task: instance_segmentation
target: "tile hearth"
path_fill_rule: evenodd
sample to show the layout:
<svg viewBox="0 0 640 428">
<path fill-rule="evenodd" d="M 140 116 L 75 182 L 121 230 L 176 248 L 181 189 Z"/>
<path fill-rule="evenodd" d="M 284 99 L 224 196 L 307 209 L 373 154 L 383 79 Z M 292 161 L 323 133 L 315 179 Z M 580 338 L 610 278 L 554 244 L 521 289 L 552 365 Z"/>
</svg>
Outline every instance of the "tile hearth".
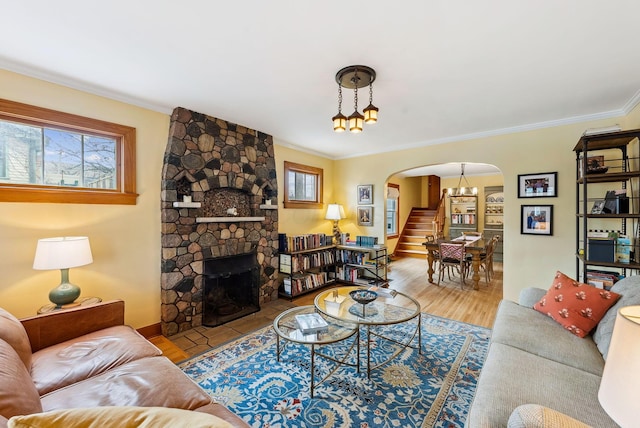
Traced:
<svg viewBox="0 0 640 428">
<path fill-rule="evenodd" d="M 210 327 L 200 326 L 170 337 L 171 342 L 177 346 L 191 357 L 197 355 L 210 349 L 235 339 L 243 335 L 258 329 L 272 324 L 274 319 L 281 313 L 290 308 L 297 306 L 296 303 L 285 300 L 280 299 L 264 303 L 260 311 L 216 327 Z"/>
</svg>

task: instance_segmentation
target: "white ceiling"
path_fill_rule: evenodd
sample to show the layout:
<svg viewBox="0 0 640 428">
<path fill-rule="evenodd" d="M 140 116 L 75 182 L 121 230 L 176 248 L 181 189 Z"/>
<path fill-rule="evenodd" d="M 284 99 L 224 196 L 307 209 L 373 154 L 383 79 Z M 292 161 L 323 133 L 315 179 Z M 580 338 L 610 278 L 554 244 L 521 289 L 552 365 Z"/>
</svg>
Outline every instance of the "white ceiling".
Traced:
<svg viewBox="0 0 640 428">
<path fill-rule="evenodd" d="M 4 2 L 0 17 L 0 67 L 167 113 L 177 105 L 272 134 L 280 142 L 336 159 L 471 138 L 626 114 L 640 100 L 640 55 L 636 45 L 640 0 L 492 0 L 476 1 L 420 0 L 319 1 L 273 0 L 216 1 L 206 0 L 113 0 L 98 2 L 82 0 L 24 0 Z M 365 64 L 377 70 L 373 102 L 381 109 L 379 122 L 358 135 L 333 133 L 330 119 L 337 111 L 337 86 L 334 74 L 345 65 Z M 347 116 L 353 111 L 352 92 L 346 90 L 343 111 Z M 360 111 L 367 101 L 367 94 L 360 94 Z"/>
<path fill-rule="evenodd" d="M 444 178 L 460 177 L 462 172 L 461 163 L 456 162 L 426 166 L 425 166 L 401 172 L 398 175 L 406 177 L 412 177 L 430 175 L 435 175 Z M 500 169 L 492 165 L 477 163 L 464 163 L 464 175 L 467 176 L 493 175 L 501 173 Z"/>
</svg>

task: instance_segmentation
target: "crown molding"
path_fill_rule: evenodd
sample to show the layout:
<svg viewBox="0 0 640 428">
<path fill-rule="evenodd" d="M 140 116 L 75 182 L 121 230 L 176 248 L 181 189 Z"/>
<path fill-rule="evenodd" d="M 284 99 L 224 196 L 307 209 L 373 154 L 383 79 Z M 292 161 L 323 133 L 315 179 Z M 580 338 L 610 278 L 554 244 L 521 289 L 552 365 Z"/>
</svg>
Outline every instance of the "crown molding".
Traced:
<svg viewBox="0 0 640 428">
<path fill-rule="evenodd" d="M 365 153 L 360 153 L 356 155 L 342 157 L 337 159 L 345 159 L 405 150 L 450 143 L 517 133 L 566 125 L 605 119 L 616 118 L 628 114 L 640 101 L 640 90 L 633 98 L 626 103 L 624 108 L 591 114 L 552 120 L 510 127 L 453 136 L 407 144 L 395 145 L 387 150 Z"/>
<path fill-rule="evenodd" d="M 622 109 L 625 115 L 629 114 L 640 102 L 640 90 L 638 90 L 629 100 L 624 106 Z"/>
<path fill-rule="evenodd" d="M 128 104 L 169 115 L 171 115 L 173 108 L 166 105 L 155 103 L 136 97 L 125 94 L 97 85 L 71 78 L 46 70 L 10 60 L 0 56 L 0 68 L 19 74 L 88 93 Z"/>
<path fill-rule="evenodd" d="M 620 109 L 590 114 L 521 125 L 510 127 L 422 141 L 414 143 L 395 145 L 384 150 L 366 152 L 345 156 L 329 156 L 323 153 L 278 139 L 282 146 L 324 158 L 335 160 L 347 159 L 392 152 L 400 150 L 406 150 L 441 144 L 477 139 L 548 128 L 584 122 L 614 118 L 627 115 L 640 103 L 640 89 Z M 171 115 L 173 107 L 152 102 L 115 91 L 100 86 L 63 76 L 59 74 L 11 60 L 0 56 L 0 68 L 23 75 L 107 98 L 165 114 Z"/>
</svg>

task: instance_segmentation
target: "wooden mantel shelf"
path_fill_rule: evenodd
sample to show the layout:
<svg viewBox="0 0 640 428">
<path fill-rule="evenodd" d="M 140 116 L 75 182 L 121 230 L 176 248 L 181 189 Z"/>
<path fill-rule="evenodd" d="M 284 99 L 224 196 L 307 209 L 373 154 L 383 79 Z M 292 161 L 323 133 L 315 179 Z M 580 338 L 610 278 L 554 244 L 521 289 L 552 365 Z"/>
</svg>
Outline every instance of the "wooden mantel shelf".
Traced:
<svg viewBox="0 0 640 428">
<path fill-rule="evenodd" d="M 253 221 L 260 222 L 265 220 L 265 217 L 244 217 L 231 216 L 227 217 L 196 217 L 196 223 L 216 223 L 225 222 L 229 223 L 234 222 L 249 222 Z"/>
</svg>

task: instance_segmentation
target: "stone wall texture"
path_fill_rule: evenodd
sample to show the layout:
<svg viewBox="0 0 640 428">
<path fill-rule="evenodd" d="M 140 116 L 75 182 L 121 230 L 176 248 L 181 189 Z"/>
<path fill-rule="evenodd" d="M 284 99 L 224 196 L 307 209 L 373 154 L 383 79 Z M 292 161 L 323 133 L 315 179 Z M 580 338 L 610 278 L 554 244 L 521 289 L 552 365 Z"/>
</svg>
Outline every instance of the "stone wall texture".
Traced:
<svg viewBox="0 0 640 428">
<path fill-rule="evenodd" d="M 216 257 L 256 252 L 260 270 L 260 304 L 277 298 L 278 282 L 278 209 L 260 209 L 266 197 L 277 204 L 277 180 L 272 136 L 238 125 L 179 107 L 174 110 L 171 118 L 168 144 L 165 153 L 162 174 L 161 213 L 162 224 L 161 323 L 162 335 L 169 336 L 202 325 L 203 260 Z M 197 223 L 196 218 L 226 216 L 228 208 L 236 208 L 240 217 L 265 217 L 264 221 L 242 221 Z M 192 201 L 202 204 L 199 208 L 176 207 L 173 203 L 183 201 L 184 196 L 191 196 Z"/>
</svg>

